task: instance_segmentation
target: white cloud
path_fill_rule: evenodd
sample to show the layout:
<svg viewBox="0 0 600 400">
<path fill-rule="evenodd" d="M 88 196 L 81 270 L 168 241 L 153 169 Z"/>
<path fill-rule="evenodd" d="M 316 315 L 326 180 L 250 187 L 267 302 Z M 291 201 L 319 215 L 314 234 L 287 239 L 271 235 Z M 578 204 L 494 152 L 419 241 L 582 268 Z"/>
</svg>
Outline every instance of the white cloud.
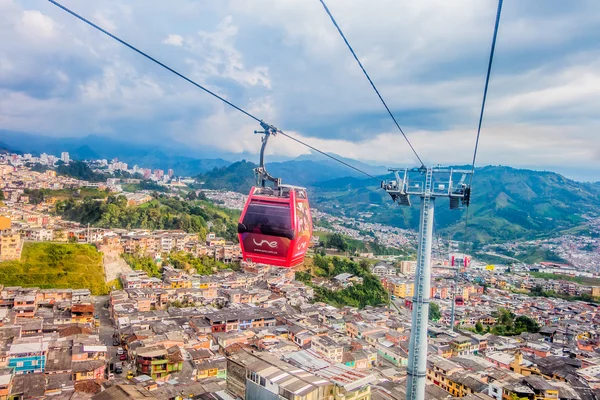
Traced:
<svg viewBox="0 0 600 400">
<path fill-rule="evenodd" d="M 17 24 L 17 30 L 22 36 L 32 40 L 39 40 L 43 41 L 55 37 L 57 34 L 57 30 L 56 23 L 49 17 L 36 10 L 26 10 L 22 13 L 20 21 Z"/>
<path fill-rule="evenodd" d="M 74 9 L 231 101 L 321 149 L 349 157 L 405 165 L 415 162 L 402 137 L 392 130 L 393 125 L 318 1 L 232 0 L 225 2 L 177 0 L 167 6 L 159 2 L 108 0 L 104 2 L 73 2 Z M 0 0 L 0 94 L 0 129 L 39 131 L 58 135 L 91 132 L 120 132 L 123 128 L 152 138 L 179 142 L 190 148 L 208 146 L 241 154 L 258 152 L 260 139 L 250 132 L 259 128 L 256 123 L 92 29 L 53 6 L 28 2 Z M 328 0 L 329 7 L 420 154 L 428 161 L 443 163 L 468 163 L 472 151 L 495 10 L 496 0 L 418 1 L 401 0 L 357 1 Z M 594 28 L 600 21 L 600 2 L 582 0 L 566 8 L 560 1 L 505 2 L 483 131 L 479 161 L 485 163 L 544 165 L 571 165 L 583 162 L 598 163 L 600 91 L 600 54 L 595 47 L 600 37 Z M 270 143 L 269 154 L 296 156 L 309 151 L 281 135 Z"/>
<path fill-rule="evenodd" d="M 170 34 L 161 42 L 164 44 L 176 46 L 180 47 L 184 44 L 183 43 L 184 40 L 182 36 L 175 34 Z"/>
<path fill-rule="evenodd" d="M 261 86 L 267 88 L 271 88 L 271 83 L 269 77 L 269 71 L 267 66 L 259 66 L 248 68 L 244 65 L 242 53 L 236 48 L 234 42 L 236 39 L 239 30 L 237 26 L 233 24 L 231 16 L 226 16 L 218 25 L 214 31 L 198 31 L 196 37 L 190 40 L 190 47 L 192 54 L 196 55 L 199 61 L 188 58 L 188 62 L 193 68 L 193 73 L 198 74 L 201 76 L 212 75 L 230 79 L 243 85 L 250 86 Z"/>
</svg>

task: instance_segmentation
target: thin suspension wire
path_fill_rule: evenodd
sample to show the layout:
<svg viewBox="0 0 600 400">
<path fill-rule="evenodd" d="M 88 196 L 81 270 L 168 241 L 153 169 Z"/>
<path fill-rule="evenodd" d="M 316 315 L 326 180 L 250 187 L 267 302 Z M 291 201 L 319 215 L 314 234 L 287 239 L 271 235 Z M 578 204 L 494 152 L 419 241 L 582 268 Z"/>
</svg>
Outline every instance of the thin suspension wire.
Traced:
<svg viewBox="0 0 600 400">
<path fill-rule="evenodd" d="M 75 17 L 129 48 L 188 82 L 244 114 L 257 122 L 262 123 L 263 121 L 259 118 L 234 104 L 210 90 L 189 78 L 139 49 L 99 26 L 68 8 L 54 0 L 48 0 L 48 1 Z M 290 139 L 333 160 L 362 174 L 381 182 L 381 180 L 373 175 L 366 172 L 342 160 L 316 148 L 276 128 L 277 132 Z"/>
<path fill-rule="evenodd" d="M 381 95 L 376 86 L 372 80 L 350 44 L 330 11 L 324 1 L 325 0 L 320 0 L 320 1 L 329 17 L 339 33 L 355 59 L 374 90 L 387 111 L 414 154 L 423 168 L 424 164 L 413 146 L 407 136 L 402 129 L 388 106 Z"/>
<path fill-rule="evenodd" d="M 502 8 L 503 0 L 499 0 L 498 5 L 493 36 L 490 52 L 486 78 L 482 101 L 478 125 L 477 133 L 472 162 L 472 170 L 474 171 L 479 142 L 481 130 L 485 107 L 491 72 L 496 43 L 500 20 Z"/>
<path fill-rule="evenodd" d="M 278 129 L 278 133 L 283 135 L 294 141 L 307 147 L 342 164 L 349 168 L 350 168 L 380 182 L 381 182 L 381 179 L 358 168 L 353 166 L 350 164 L 342 160 L 332 156 L 294 137 L 293 137 L 286 133 Z"/>
<path fill-rule="evenodd" d="M 51 3 L 98 30 L 134 51 L 150 60 L 171 72 L 195 86 L 220 100 L 258 122 L 261 122 L 261 120 L 215 93 L 185 76 L 181 73 L 173 69 L 132 45 L 90 21 L 54 0 L 47 0 Z"/>
<path fill-rule="evenodd" d="M 480 136 L 486 101 L 494 55 L 502 9 L 503 0 L 498 0 L 498 5 L 494 29 L 490 52 L 486 77 L 480 113 L 479 118 L 478 127 L 472 161 L 472 172 L 469 179 L 469 187 L 472 186 L 473 177 L 475 169 L 475 165 L 479 143 Z M 469 217 L 469 208 L 468 206 L 465 215 L 465 226 L 463 242 L 466 251 L 468 221 Z"/>
</svg>

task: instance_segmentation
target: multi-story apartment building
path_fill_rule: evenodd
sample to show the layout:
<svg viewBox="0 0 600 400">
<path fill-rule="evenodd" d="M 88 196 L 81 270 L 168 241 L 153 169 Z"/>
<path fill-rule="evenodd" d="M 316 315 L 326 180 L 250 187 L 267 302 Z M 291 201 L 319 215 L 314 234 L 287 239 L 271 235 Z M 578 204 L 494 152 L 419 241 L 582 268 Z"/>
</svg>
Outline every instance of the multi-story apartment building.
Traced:
<svg viewBox="0 0 600 400">
<path fill-rule="evenodd" d="M 178 347 L 176 346 L 166 349 L 164 345 L 159 344 L 153 346 L 145 347 L 141 347 L 136 350 L 136 361 L 138 372 L 151 376 L 154 379 L 164 377 L 172 373 L 181 371 L 183 368 L 183 357 Z"/>
<path fill-rule="evenodd" d="M 8 354 L 8 366 L 14 368 L 16 374 L 23 374 L 39 372 L 44 372 L 45 368 L 46 360 L 48 349 L 48 343 L 43 341 L 43 337 L 29 337 L 27 338 L 21 338 L 14 340 L 9 349 Z"/>
<path fill-rule="evenodd" d="M 398 278 L 384 278 L 382 281 L 383 286 L 391 295 L 399 298 L 403 298 L 412 297 L 414 294 L 414 283 Z"/>
<path fill-rule="evenodd" d="M 343 346 L 339 344 L 335 341 L 327 336 L 314 336 L 311 341 L 311 349 L 322 355 L 331 361 L 337 363 L 341 363 L 343 359 Z"/>
<path fill-rule="evenodd" d="M 22 247 L 21 235 L 11 229 L 12 225 L 10 218 L 2 216 L 0 216 L 0 261 L 15 260 L 20 259 Z"/>
</svg>

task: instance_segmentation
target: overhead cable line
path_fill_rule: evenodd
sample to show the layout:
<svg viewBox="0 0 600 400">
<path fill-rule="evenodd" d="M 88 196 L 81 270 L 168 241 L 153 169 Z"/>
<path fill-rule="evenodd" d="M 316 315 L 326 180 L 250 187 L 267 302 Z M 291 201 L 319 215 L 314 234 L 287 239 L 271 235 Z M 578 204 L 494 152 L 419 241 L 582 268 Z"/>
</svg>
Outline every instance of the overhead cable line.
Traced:
<svg viewBox="0 0 600 400">
<path fill-rule="evenodd" d="M 500 20 L 503 0 L 499 0 L 498 5 L 492 41 L 487 71 L 485 84 L 482 101 L 475 144 L 473 157 L 472 162 L 472 170 L 474 171 L 478 148 L 481 130 L 485 107 L 491 72 L 496 43 Z M 472 174 L 471 177 L 472 180 Z"/>
<path fill-rule="evenodd" d="M 487 95 L 493 62 L 493 60 L 499 27 L 503 2 L 503 0 L 498 0 L 498 5 L 490 52 L 485 83 L 482 101 L 479 118 L 476 138 L 472 161 L 472 173 L 470 174 L 469 187 L 471 187 L 475 168 L 475 164 L 478 150 L 481 131 Z M 464 234 L 465 252 L 466 250 L 466 246 L 469 212 L 469 208 L 467 207 L 465 218 L 465 230 Z"/>
<path fill-rule="evenodd" d="M 54 0 L 47 0 L 51 3 L 87 24 L 134 51 L 195 86 L 249 117 L 259 123 L 264 123 L 261 119 L 252 114 L 222 97 L 179 72 L 134 46 L 73 11 Z M 276 128 L 271 126 L 280 134 L 343 165 L 380 182 L 382 180 L 358 168 L 342 160 L 312 146 Z"/>
<path fill-rule="evenodd" d="M 329 17 L 336 28 L 355 59 L 374 90 L 390 116 L 394 122 L 400 132 L 403 136 L 412 151 L 420 163 L 423 168 L 424 164 L 410 141 L 407 136 L 402 129 L 388 106 L 384 100 L 376 86 L 372 80 L 358 57 L 341 29 L 330 11 L 324 1 L 325 0 L 320 0 L 320 1 Z"/>
</svg>

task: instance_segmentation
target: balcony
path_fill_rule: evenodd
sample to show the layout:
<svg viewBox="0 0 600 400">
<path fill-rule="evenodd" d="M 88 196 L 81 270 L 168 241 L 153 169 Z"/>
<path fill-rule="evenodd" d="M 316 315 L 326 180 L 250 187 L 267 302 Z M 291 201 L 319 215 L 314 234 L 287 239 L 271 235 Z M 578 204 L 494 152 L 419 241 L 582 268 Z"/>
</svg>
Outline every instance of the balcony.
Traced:
<svg viewBox="0 0 600 400">
<path fill-rule="evenodd" d="M 149 359 L 137 358 L 137 363 L 142 366 L 148 366 L 153 365 L 151 366 L 158 365 L 167 364 L 169 360 L 165 359 Z"/>
</svg>

